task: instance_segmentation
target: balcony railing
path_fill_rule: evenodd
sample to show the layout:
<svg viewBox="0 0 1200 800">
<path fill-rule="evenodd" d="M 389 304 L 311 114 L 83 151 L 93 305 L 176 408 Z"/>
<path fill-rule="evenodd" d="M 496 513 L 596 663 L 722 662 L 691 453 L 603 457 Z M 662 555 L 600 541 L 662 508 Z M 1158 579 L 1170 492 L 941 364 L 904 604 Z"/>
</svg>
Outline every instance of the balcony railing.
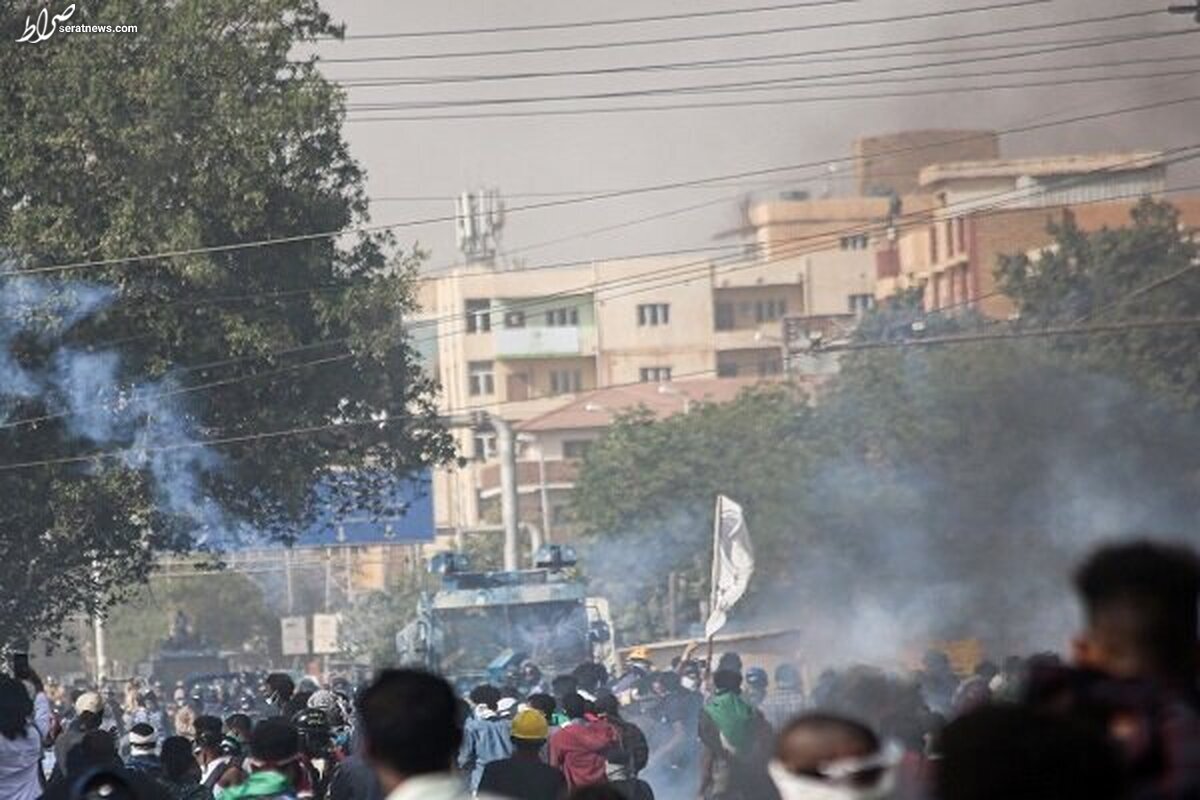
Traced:
<svg viewBox="0 0 1200 800">
<path fill-rule="evenodd" d="M 521 328 L 504 328 L 494 332 L 496 353 L 498 358 L 541 358 L 561 356 L 576 356 L 585 354 L 585 337 L 580 327 L 563 327 L 536 326 Z"/>
</svg>

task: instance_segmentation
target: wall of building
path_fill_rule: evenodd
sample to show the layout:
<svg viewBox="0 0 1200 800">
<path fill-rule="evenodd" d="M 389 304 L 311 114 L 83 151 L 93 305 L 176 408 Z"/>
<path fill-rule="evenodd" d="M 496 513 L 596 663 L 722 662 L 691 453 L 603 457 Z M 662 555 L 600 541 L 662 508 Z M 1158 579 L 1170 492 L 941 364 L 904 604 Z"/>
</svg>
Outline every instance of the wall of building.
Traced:
<svg viewBox="0 0 1200 800">
<path fill-rule="evenodd" d="M 995 132 L 978 130 L 917 130 L 859 138 L 853 144 L 858 192 L 862 196 L 881 188 L 890 189 L 901 195 L 918 191 L 918 174 L 923 167 L 935 162 L 980 160 L 997 158 L 1000 152 L 999 137 Z"/>
</svg>

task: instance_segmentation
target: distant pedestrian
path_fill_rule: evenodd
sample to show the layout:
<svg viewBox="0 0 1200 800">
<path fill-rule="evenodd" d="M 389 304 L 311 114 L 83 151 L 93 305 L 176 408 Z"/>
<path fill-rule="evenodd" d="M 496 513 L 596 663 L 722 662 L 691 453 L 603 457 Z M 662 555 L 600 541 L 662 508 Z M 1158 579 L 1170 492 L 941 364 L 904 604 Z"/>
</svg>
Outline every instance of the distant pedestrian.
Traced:
<svg viewBox="0 0 1200 800">
<path fill-rule="evenodd" d="M 790 720 L 806 709 L 806 701 L 798 668 L 789 663 L 782 663 L 775 669 L 775 684 L 773 690 L 768 692 L 760 707 L 765 718 L 775 731 L 781 731 Z"/>
</svg>

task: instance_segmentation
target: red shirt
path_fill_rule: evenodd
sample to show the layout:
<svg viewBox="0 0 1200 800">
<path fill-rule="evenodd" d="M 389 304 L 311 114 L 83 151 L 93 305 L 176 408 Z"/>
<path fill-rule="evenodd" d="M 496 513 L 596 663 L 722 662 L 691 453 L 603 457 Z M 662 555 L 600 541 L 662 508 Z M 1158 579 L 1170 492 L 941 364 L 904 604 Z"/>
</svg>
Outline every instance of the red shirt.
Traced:
<svg viewBox="0 0 1200 800">
<path fill-rule="evenodd" d="M 579 787 L 606 782 L 606 751 L 620 741 L 616 729 L 606 721 L 585 719 L 572 721 L 552 735 L 549 741 L 549 760 L 551 765 L 563 771 L 569 787 L 573 790 Z"/>
</svg>

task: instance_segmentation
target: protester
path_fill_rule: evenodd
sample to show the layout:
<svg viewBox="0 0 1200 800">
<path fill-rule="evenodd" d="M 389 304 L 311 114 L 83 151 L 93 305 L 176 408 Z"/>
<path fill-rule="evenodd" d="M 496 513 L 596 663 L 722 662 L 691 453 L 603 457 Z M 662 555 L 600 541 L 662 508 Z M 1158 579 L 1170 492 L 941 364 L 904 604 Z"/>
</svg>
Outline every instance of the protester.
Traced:
<svg viewBox="0 0 1200 800">
<path fill-rule="evenodd" d="M 741 695 L 741 674 L 724 668 L 713 675 L 714 696 L 704 707 L 698 726 L 699 738 L 704 748 L 702 756 L 700 793 L 706 798 L 715 799 L 744 797 L 737 783 L 736 774 L 751 771 L 757 760 L 764 757 L 770 737 L 770 727 L 759 711 L 749 704 Z"/>
<path fill-rule="evenodd" d="M 489 763 L 485 768 L 478 787 L 479 793 L 511 798 L 515 800 L 563 800 L 567 794 L 567 784 L 562 772 L 542 762 L 540 755 L 547 740 L 549 729 L 548 722 L 541 712 L 530 708 L 519 712 L 513 720 L 511 734 L 513 753 L 510 757 Z"/>
<path fill-rule="evenodd" d="M 461 746 L 462 732 L 457 721 L 458 701 L 450 685 L 440 678 L 423 672 L 411 670 L 385 670 L 362 695 L 360 709 L 367 754 L 387 800 L 466 800 L 471 796 L 451 769 L 451 765 Z"/>
<path fill-rule="evenodd" d="M 291 677 L 285 673 L 276 672 L 268 675 L 263 682 L 262 693 L 265 701 L 271 712 L 276 715 L 283 714 L 294 695 L 296 689 L 295 684 Z"/>
<path fill-rule="evenodd" d="M 769 687 L 769 679 L 765 669 L 758 667 L 752 667 L 747 669 L 744 677 L 745 689 L 743 696 L 746 701 L 756 708 L 760 708 L 767 695 Z"/>
<path fill-rule="evenodd" d="M 775 670 L 774 688 L 767 694 L 760 706 L 763 715 L 775 731 L 782 731 L 787 722 L 807 708 L 799 671 L 794 664 L 785 662 L 778 665 Z"/>
<path fill-rule="evenodd" d="M 247 798 L 269 798 L 273 800 L 295 800 L 300 797 L 312 797 L 311 779 L 302 760 L 299 735 L 295 727 L 285 719 L 274 717 L 260 722 L 253 730 L 250 742 L 250 758 L 247 762 L 248 773 L 244 781 L 223 791 L 221 795 L 222 800 L 243 800 Z"/>
<path fill-rule="evenodd" d="M 1102 735 L 1080 722 L 1019 706 L 1006 704 L 981 708 L 969 713 L 949 724 L 941 735 L 939 751 L 941 755 L 936 773 L 936 793 L 939 800 L 1114 800 L 1124 796 L 1125 786 L 1117 757 Z"/>
<path fill-rule="evenodd" d="M 211 789 L 201 783 L 201 768 L 193 755 L 191 743 L 184 737 L 172 736 L 165 739 L 162 744 L 160 758 L 162 771 L 160 782 L 172 800 L 210 800 L 213 796 Z"/>
<path fill-rule="evenodd" d="M 251 718 L 246 713 L 237 713 L 227 716 L 224 725 L 224 731 L 227 736 L 235 740 L 244 748 L 248 745 L 253 726 Z"/>
<path fill-rule="evenodd" d="M 549 761 L 551 765 L 562 770 L 571 789 L 606 781 L 607 752 L 620 741 L 615 728 L 606 721 L 595 718 L 588 718 L 586 701 L 578 694 L 572 693 L 562 699 L 563 711 L 569 720 L 549 739 Z"/>
<path fill-rule="evenodd" d="M 1038 709 L 1050 710 L 1072 720 L 1097 722 L 1118 747 L 1135 798 L 1200 798 L 1200 704 L 1196 692 L 1198 599 L 1200 595 L 1200 565 L 1191 549 L 1146 542 L 1135 542 L 1102 548 L 1083 564 L 1075 578 L 1085 611 L 1085 625 L 1074 644 L 1075 670 L 1035 661 L 1029 667 L 1027 702 Z"/>
<path fill-rule="evenodd" d="M 887 797 L 893 786 L 892 771 L 898 759 L 884 748 L 874 732 L 861 723 L 836 715 L 813 712 L 796 717 L 785 725 L 777 739 L 774 754 L 768 766 L 770 779 L 781 800 L 868 800 Z M 1005 800 L 1027 800 L 1019 794 Z"/>
<path fill-rule="evenodd" d="M 218 798 L 222 796 L 225 790 L 243 783 L 247 775 L 243 766 L 244 762 L 242 757 L 227 751 L 224 737 L 218 732 L 205 730 L 197 734 L 194 751 L 201 770 L 200 782 Z"/>
<path fill-rule="evenodd" d="M 54 744 L 55 766 L 52 778 L 65 774 L 68 754 L 70 750 L 82 742 L 83 738 L 90 732 L 99 730 L 103 721 L 105 704 L 103 699 L 97 692 L 82 692 L 76 699 L 74 704 L 75 718 L 60 735 Z"/>
<path fill-rule="evenodd" d="M 158 743 L 156 731 L 148 723 L 137 723 L 130 729 L 129 738 L 130 755 L 124 765 L 131 771 L 145 774 L 153 778 L 161 776 L 161 765 L 157 751 Z"/>
<path fill-rule="evenodd" d="M 595 708 L 597 715 L 614 727 L 618 735 L 618 742 L 606 753 L 607 763 L 606 771 L 609 782 L 628 800 L 653 800 L 654 794 L 649 784 L 638 776 L 646 768 L 649 758 L 648 740 L 642 730 L 634 723 L 622 718 L 619 700 L 612 693 L 605 693 L 596 701 Z"/>
<path fill-rule="evenodd" d="M 7 800 L 33 800 L 41 794 L 39 766 L 41 760 L 43 736 L 33 721 L 34 704 L 26 688 L 20 681 L 0 675 L 0 798 Z"/>
<path fill-rule="evenodd" d="M 500 716 L 497 708 L 501 700 L 501 691 L 492 686 L 484 684 L 473 688 L 469 695 L 473 708 L 473 714 L 466 722 L 461 750 L 458 757 L 458 766 L 469 774 L 471 790 L 477 790 L 485 767 L 491 762 L 507 758 L 512 754 L 511 721 Z"/>
</svg>

